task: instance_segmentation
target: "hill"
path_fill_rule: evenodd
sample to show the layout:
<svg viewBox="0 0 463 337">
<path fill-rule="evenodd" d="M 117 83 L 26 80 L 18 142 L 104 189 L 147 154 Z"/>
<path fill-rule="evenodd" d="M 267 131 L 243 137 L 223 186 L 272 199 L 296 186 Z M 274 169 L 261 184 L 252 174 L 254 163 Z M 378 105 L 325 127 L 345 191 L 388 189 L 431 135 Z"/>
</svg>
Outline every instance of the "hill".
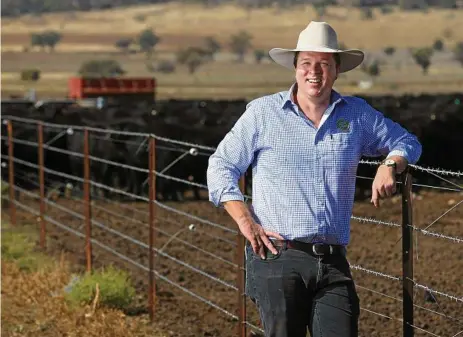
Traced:
<svg viewBox="0 0 463 337">
<path fill-rule="evenodd" d="M 265 53 L 272 47 L 294 47 L 299 33 L 311 19 L 328 21 L 339 33 L 339 40 L 348 48 L 361 48 L 367 52 L 368 60 L 375 59 L 380 61 L 381 71 L 372 88 L 358 88 L 358 81 L 369 80 L 369 76 L 358 69 L 339 79 L 338 86 L 346 92 L 358 92 L 366 94 L 440 92 L 459 91 L 463 83 L 463 67 L 454 59 L 452 51 L 456 44 L 463 40 L 463 30 L 457 28 L 463 26 L 463 9 L 430 9 L 426 11 L 402 11 L 397 8 L 385 12 L 379 8 L 372 9 L 370 17 L 365 17 L 365 10 L 335 6 L 329 6 L 321 17 L 312 5 L 299 5 L 287 9 L 275 8 L 246 9 L 235 5 L 224 5 L 207 8 L 202 5 L 172 2 L 164 4 L 145 5 L 85 12 L 52 13 L 41 15 L 23 15 L 16 18 L 2 18 L 2 92 L 6 94 L 17 93 L 33 87 L 49 95 L 64 96 L 67 77 L 76 74 L 82 62 L 94 59 L 114 59 L 121 63 L 128 76 L 155 76 L 161 84 L 160 97 L 213 97 L 217 98 L 250 97 L 269 91 L 285 89 L 291 81 L 292 74 L 265 59 L 257 64 L 254 52 L 261 50 Z M 189 74 L 185 66 L 177 64 L 175 72 L 167 74 L 149 69 L 146 64 L 176 60 L 176 53 L 182 48 L 204 46 L 207 36 L 215 38 L 222 47 L 214 62 L 203 63 L 194 74 Z M 160 39 L 150 60 L 135 48 L 129 53 L 125 53 L 116 47 L 116 41 L 123 39 L 136 39 L 144 29 L 151 29 Z M 424 75 L 411 56 L 410 48 L 432 47 L 438 39 L 444 44 L 442 50 L 434 52 L 428 73 Z M 62 38 L 53 52 L 30 47 L 31 33 L 40 33 L 49 30 L 59 32 Z M 230 38 L 242 29 L 251 35 L 251 45 L 246 54 L 244 63 L 236 63 L 236 56 L 231 53 Z M 31 67 L 40 69 L 42 73 L 39 83 L 27 83 L 19 79 L 19 73 L 22 69 Z M 395 49 L 394 55 L 388 55 L 383 52 L 388 46 Z"/>
</svg>

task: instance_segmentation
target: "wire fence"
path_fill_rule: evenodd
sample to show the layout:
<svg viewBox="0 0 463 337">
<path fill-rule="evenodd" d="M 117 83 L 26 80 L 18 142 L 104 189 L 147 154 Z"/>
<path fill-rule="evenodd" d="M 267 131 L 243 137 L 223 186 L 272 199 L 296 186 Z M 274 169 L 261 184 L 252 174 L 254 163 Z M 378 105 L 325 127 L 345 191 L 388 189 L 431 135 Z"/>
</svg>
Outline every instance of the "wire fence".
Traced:
<svg viewBox="0 0 463 337">
<path fill-rule="evenodd" d="M 2 153 L 2 159 L 7 163 L 9 184 L 10 218 L 12 223 L 16 224 L 16 207 L 39 217 L 41 228 L 41 247 L 46 247 L 47 224 L 51 224 L 73 235 L 85 240 L 87 270 L 93 269 L 92 246 L 98 247 L 149 274 L 148 309 L 152 319 L 154 314 L 154 291 L 156 279 L 165 282 L 236 321 L 237 335 L 246 337 L 247 329 L 263 332 L 258 322 L 250 322 L 247 313 L 245 289 L 244 238 L 238 231 L 224 224 L 205 218 L 201 215 L 174 207 L 160 201 L 157 196 L 156 182 L 160 180 L 174 182 L 193 189 L 197 188 L 208 191 L 205 184 L 163 173 L 183 160 L 186 155 L 195 156 L 201 151 L 200 156 L 207 157 L 216 148 L 157 136 L 153 134 L 122 131 L 49 123 L 23 118 L 4 116 L 3 121 L 7 126 L 8 136 L 2 135 L 2 141 L 8 148 L 8 155 Z M 349 266 L 354 271 L 401 285 L 403 289 L 402 299 L 380 291 L 360 286 L 360 289 L 403 303 L 403 316 L 398 318 L 364 307 L 360 308 L 366 313 L 402 323 L 404 336 L 411 336 L 415 330 L 435 336 L 439 335 L 414 324 L 414 308 L 442 317 L 461 330 L 463 320 L 448 313 L 423 307 L 413 301 L 417 290 L 423 291 L 438 302 L 437 298 L 462 304 L 463 297 L 419 282 L 415 278 L 413 272 L 413 233 L 444 240 L 450 244 L 463 244 L 463 238 L 429 230 L 434 224 L 459 206 L 463 201 L 457 202 L 422 229 L 414 225 L 411 216 L 411 186 L 426 186 L 422 184 L 413 184 L 411 172 L 415 170 L 426 172 L 453 186 L 452 191 L 462 191 L 461 185 L 440 176 L 462 177 L 463 173 L 449 170 L 428 168 L 412 165 L 399 182 L 402 186 L 402 223 L 387 221 L 356 215 L 351 219 L 359 223 L 401 230 L 403 275 L 393 275 L 386 272 L 371 269 L 354 262 Z M 116 139 L 118 143 L 129 145 L 148 160 L 149 168 L 90 155 L 88 147 L 91 132 L 96 134 L 137 137 L 138 141 Z M 213 300 L 208 298 L 207 293 L 196 292 L 160 272 L 154 265 L 154 258 L 187 270 L 194 277 L 201 277 L 223 288 L 228 297 L 236 296 L 235 304 L 230 306 L 230 301 Z M 105 165 L 128 172 L 141 174 L 144 182 L 148 182 L 148 197 L 143 193 L 135 193 L 106 182 L 95 181 L 89 173 L 90 164 Z M 228 279 L 165 251 L 173 242 L 179 243 L 183 250 L 190 249 L 205 258 L 216 262 L 235 277 Z M 52 190 L 55 180 L 51 176 L 58 177 L 64 187 L 71 182 L 83 185 L 84 194 L 78 205 L 63 204 L 51 199 L 45 192 Z M 58 153 L 79 159 L 84 168 L 81 176 L 68 172 L 62 172 L 45 166 L 44 155 L 45 150 L 49 153 Z M 193 234 L 228 246 L 235 259 L 181 237 L 185 233 Z M 113 223 L 103 223 L 101 214 L 150 230 L 148 244 L 142 236 L 127 232 L 122 227 L 118 229 L 112 227 Z M 54 146 L 59 138 L 70 134 L 76 137 L 76 131 L 82 134 L 84 147 L 82 152 Z M 110 246 L 104 240 L 111 234 L 117 247 L 127 243 L 143 252 L 143 261 L 149 260 L 148 266 L 129 253 Z M 37 139 L 20 139 L 13 133 L 13 121 L 38 130 Z M 139 209 L 95 192 L 89 193 L 94 188 L 142 203 L 144 210 Z M 156 168 L 156 152 L 159 150 L 178 154 L 162 168 Z M 59 210 L 60 215 L 77 219 L 78 226 L 73 226 L 45 214 L 52 208 Z M 38 155 L 36 161 L 15 152 L 15 145 L 25 146 Z M 39 211 L 14 197 L 17 192 L 39 202 Z M 113 203 L 131 214 L 141 216 L 144 220 L 113 211 L 103 205 Z M 162 222 L 174 223 L 178 229 L 173 233 L 157 226 Z M 44 127 L 59 131 L 44 143 Z M 39 195 L 20 185 L 27 182 L 41 190 Z M 168 214 L 187 219 L 187 224 L 170 219 Z M 253 199 L 245 193 L 245 181 L 242 177 L 241 188 L 248 201 Z M 96 136 L 96 140 L 105 142 L 114 141 L 101 136 Z M 155 247 L 154 236 L 165 238 Z M 374 161 L 360 161 L 365 165 L 379 165 Z M 31 171 L 37 173 L 37 178 L 30 178 Z M 169 144 L 159 146 L 156 141 Z M 372 179 L 367 177 L 357 177 L 361 179 Z"/>
</svg>

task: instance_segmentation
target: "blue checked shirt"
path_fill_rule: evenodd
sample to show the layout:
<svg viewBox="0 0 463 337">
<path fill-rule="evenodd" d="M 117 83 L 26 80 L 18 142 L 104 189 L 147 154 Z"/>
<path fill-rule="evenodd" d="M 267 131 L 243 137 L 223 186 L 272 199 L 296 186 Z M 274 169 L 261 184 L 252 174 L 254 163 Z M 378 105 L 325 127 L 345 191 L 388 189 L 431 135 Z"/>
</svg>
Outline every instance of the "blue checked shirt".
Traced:
<svg viewBox="0 0 463 337">
<path fill-rule="evenodd" d="M 362 99 L 349 96 L 342 96 L 333 90 L 330 104 L 323 116 L 318 130 L 292 100 L 292 86 L 289 90 L 255 99 L 248 104 L 246 110 L 220 143 L 215 152 L 209 159 L 207 178 L 210 201 L 219 208 L 224 201 L 245 200 L 238 186 L 239 177 L 252 165 L 252 204 L 250 209 L 255 221 L 266 229 L 280 233 L 285 239 L 347 245 L 350 238 L 350 219 L 353 205 L 357 167 L 361 156 L 401 155 L 413 164 L 417 162 L 421 154 L 421 145 L 415 137 L 398 124 L 386 118 Z"/>
</svg>

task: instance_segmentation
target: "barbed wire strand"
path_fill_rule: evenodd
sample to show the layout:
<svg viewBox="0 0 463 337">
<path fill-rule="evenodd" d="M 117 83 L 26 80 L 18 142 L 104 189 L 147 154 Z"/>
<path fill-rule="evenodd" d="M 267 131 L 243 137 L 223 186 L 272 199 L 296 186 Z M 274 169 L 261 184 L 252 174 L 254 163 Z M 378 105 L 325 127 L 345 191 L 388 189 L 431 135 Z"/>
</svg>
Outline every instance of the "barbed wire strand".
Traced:
<svg viewBox="0 0 463 337">
<path fill-rule="evenodd" d="M 439 220 L 444 216 L 450 212 L 450 211 L 454 209 L 462 203 L 463 203 L 463 198 L 461 201 L 454 205 L 446 211 L 436 219 L 430 224 L 426 227 L 423 229 L 426 230 L 436 223 Z"/>
<path fill-rule="evenodd" d="M 350 264 L 350 268 L 356 270 L 362 271 L 368 274 L 370 274 L 381 277 L 389 279 L 396 281 L 400 281 L 401 279 L 401 278 L 394 276 L 390 275 L 380 272 L 368 269 L 359 265 Z"/>
<path fill-rule="evenodd" d="M 398 318 L 392 317 L 389 316 L 381 313 L 376 312 L 372 310 L 361 307 L 360 308 L 361 310 L 377 315 L 381 317 L 386 318 L 390 320 L 395 320 L 401 322 L 403 322 L 403 320 Z M 406 324 L 412 327 L 428 334 L 433 335 L 431 336 L 442 337 L 429 331 L 412 324 L 406 322 Z"/>
<path fill-rule="evenodd" d="M 448 240 L 453 241 L 457 243 L 463 243 L 463 239 L 456 237 L 449 236 L 434 232 L 425 230 L 417 227 L 416 226 L 408 225 L 414 230 L 420 232 L 424 235 L 431 236 Z"/>
<path fill-rule="evenodd" d="M 148 216 L 150 212 L 140 210 L 123 204 L 118 202 L 113 201 L 107 198 L 102 198 L 98 197 L 99 199 L 112 204 L 130 211 Z M 197 229 L 196 232 L 214 239 L 217 240 L 222 241 L 228 244 L 235 246 L 238 244 L 235 242 L 222 237 L 213 235 L 201 230 Z M 157 215 L 155 221 L 161 220 L 167 222 L 175 224 L 179 226 L 183 226 L 179 223 L 181 222 L 176 221 Z"/>
<path fill-rule="evenodd" d="M 252 324 L 247 321 L 244 321 L 246 322 L 242 322 L 253 329 L 258 331 L 262 333 L 266 333 L 265 332 L 264 330 L 260 328 L 255 325 Z"/>
<path fill-rule="evenodd" d="M 216 223 L 210 221 L 179 210 L 172 207 L 166 205 L 156 200 L 155 199 L 154 203 L 162 208 L 169 210 L 173 212 L 193 219 L 198 221 L 224 230 L 234 234 L 238 233 L 237 231 Z M 139 196 L 131 193 L 102 184 L 89 180 L 89 183 L 97 187 L 103 188 L 113 192 L 125 195 L 142 201 L 149 202 L 149 198 Z M 83 183 L 85 179 L 79 178 L 66 174 L 44 167 L 44 171 L 50 173 L 70 179 L 72 179 Z M 40 165 L 33 164 L 14 157 L 13 158 L 14 161 L 28 166 L 33 167 L 38 169 Z M 1 157 L 8 159 L 10 156 L 1 154 Z"/>
<path fill-rule="evenodd" d="M 417 287 L 425 290 L 429 292 L 430 293 L 442 296 L 458 302 L 462 302 L 463 304 L 463 297 L 459 297 L 452 295 L 450 295 L 446 293 L 432 289 L 425 285 L 423 285 L 409 278 L 406 278 L 409 280 L 413 282 L 415 287 Z"/>
<path fill-rule="evenodd" d="M 206 250 L 199 247 L 189 242 L 177 237 L 174 237 L 174 235 L 157 227 L 152 228 L 158 232 L 168 237 L 180 242 L 189 247 L 197 250 L 213 258 L 217 259 L 234 267 L 238 267 L 238 265 L 218 255 Z M 137 219 L 127 217 L 121 214 L 118 214 L 103 207 L 100 207 L 96 205 L 92 205 L 92 208 L 95 208 L 107 213 L 111 214 L 111 215 L 119 217 L 135 223 L 138 223 L 148 228 L 149 228 L 149 225 Z"/>
<path fill-rule="evenodd" d="M 108 164 L 145 173 L 149 173 L 148 169 L 145 169 L 134 166 L 128 165 L 89 155 L 89 159 L 90 159 Z M 161 172 L 155 171 L 153 172 L 160 177 L 189 185 L 190 185 L 204 189 L 208 189 L 206 185 L 193 182 L 179 178 L 167 175 Z M 47 149 L 66 154 L 79 157 L 83 157 L 82 153 L 75 152 L 55 147 L 48 145 L 44 145 L 44 149 Z M 412 184 L 412 186 L 420 186 L 443 190 L 449 190 L 458 192 L 462 189 L 452 189 L 444 187 L 426 185 L 418 184 Z M 13 139 L 15 142 L 27 145 L 38 147 L 38 143 L 14 138 Z M 358 178 L 372 180 L 375 178 L 370 177 L 356 176 Z M 244 195 L 246 199 L 252 200 L 252 196 Z M 1 138 L 7 139 L 7 136 L 1 136 Z M 185 151 L 179 149 L 179 152 L 185 153 Z M 400 184 L 402 182 L 397 182 Z"/>
<path fill-rule="evenodd" d="M 432 189 L 444 190 L 451 191 L 460 192 L 461 190 L 462 189 L 457 189 L 446 187 L 430 185 L 416 183 L 412 183 L 412 186 L 417 187 L 424 187 Z M 367 177 L 358 175 L 355 177 L 367 180 L 374 180 L 374 177 Z M 402 185 L 402 182 L 400 181 L 396 181 L 396 184 L 401 185 Z"/>
<path fill-rule="evenodd" d="M 158 140 L 164 141 L 170 143 L 186 146 L 194 147 L 213 152 L 217 149 L 214 147 L 206 146 L 189 142 L 180 141 L 172 139 L 165 137 L 158 136 L 154 134 L 150 133 L 145 133 L 107 129 L 98 128 L 86 126 L 82 126 L 63 124 L 59 124 L 41 121 L 28 118 L 19 117 L 13 116 L 2 116 L 2 119 L 26 123 L 30 123 L 37 124 L 41 123 L 44 126 L 61 129 L 64 128 L 69 128 L 77 130 L 83 130 L 87 129 L 89 131 L 110 134 L 116 134 L 130 136 L 148 137 L 152 137 Z"/>
<path fill-rule="evenodd" d="M 96 139 L 111 142 L 126 144 L 136 146 L 138 146 L 146 150 L 150 147 L 146 143 L 146 137 L 139 145 L 138 143 L 134 141 L 126 140 L 111 138 L 108 139 L 103 137 L 97 136 L 93 134 L 88 135 L 94 139 Z M 172 152 L 181 152 L 181 153 L 185 152 L 185 149 L 183 149 L 176 147 L 169 147 L 156 144 L 155 148 L 157 149 L 164 150 Z M 206 156 L 209 157 L 211 153 L 209 153 L 198 151 L 197 154 L 202 156 Z M 77 130 L 80 132 L 83 130 Z"/>
<path fill-rule="evenodd" d="M 154 247 L 153 246 L 153 251 L 160 255 L 165 257 L 189 269 L 210 279 L 234 290 L 238 290 L 238 288 L 217 277 L 211 275 L 195 267 L 176 258 Z M 146 249 L 149 249 L 149 245 L 111 228 L 95 220 L 91 219 L 91 222 L 100 228 L 106 231 L 116 235 Z M 44 202 L 72 215 L 82 220 L 86 218 L 84 216 L 66 208 L 66 207 L 60 205 L 47 199 L 44 199 Z M 40 196 L 30 192 L 18 187 L 22 192 L 32 196 L 40 198 Z"/>
<path fill-rule="evenodd" d="M 375 224 L 388 226 L 395 227 L 401 227 L 401 225 L 397 223 L 379 220 L 371 218 L 362 217 L 356 216 L 351 216 L 351 219 L 355 220 L 361 223 L 373 223 Z"/>
<path fill-rule="evenodd" d="M 463 320 L 453 317 L 444 313 L 439 312 L 419 305 L 414 303 L 413 302 L 413 306 L 419 309 L 438 315 L 446 318 L 452 321 L 455 321 L 460 323 L 459 325 L 463 324 Z M 357 289 L 358 288 L 363 289 L 376 294 L 401 302 L 403 302 L 403 299 L 391 296 L 381 292 L 356 284 Z"/>
<path fill-rule="evenodd" d="M 161 274 L 155 270 L 152 270 L 153 274 L 160 279 L 181 290 L 201 301 L 233 318 L 233 319 L 238 320 L 238 317 L 230 312 L 207 299 L 176 283 Z M 109 247 L 92 238 L 90 241 L 94 244 L 102 248 L 124 260 L 144 270 L 149 272 L 149 268 L 146 267 L 124 255 Z M 49 222 L 63 229 L 72 233 L 81 238 L 85 238 L 85 235 L 79 232 L 60 223 L 49 216 L 45 216 L 44 219 Z M 39 215 L 39 212 L 29 207 L 22 204 L 15 200 L 15 204 L 29 212 L 35 215 Z"/>
<path fill-rule="evenodd" d="M 202 218 L 198 217 L 163 204 L 158 201 L 154 202 L 161 207 L 173 212 L 177 213 L 209 225 L 220 228 L 231 233 L 235 234 L 239 233 L 237 231 Z M 401 227 L 401 225 L 396 223 L 379 220 L 365 217 L 351 216 L 351 219 L 361 222 L 366 223 L 368 222 L 377 224 L 395 227 Z M 89 182 L 98 187 L 102 188 L 137 199 L 144 201 L 149 202 L 148 198 L 138 196 L 134 194 L 110 187 L 108 186 L 91 181 Z M 449 236 L 434 232 L 424 230 L 411 226 L 416 230 L 421 232 L 426 235 L 437 237 L 453 241 L 462 244 L 463 240 L 457 237 Z M 83 179 L 46 168 L 43 168 L 46 172 L 58 175 L 66 178 L 75 180 L 80 182 L 84 182 Z M 13 157 L 14 161 L 32 167 L 39 169 L 39 166 Z M 8 159 L 8 156 L 1 154 L 2 158 Z"/>
<path fill-rule="evenodd" d="M 156 139 L 175 144 L 187 146 L 200 148 L 214 152 L 216 147 L 205 146 L 198 144 L 176 140 L 165 137 L 161 137 L 151 133 L 144 133 L 106 129 L 83 126 L 69 125 L 45 122 L 28 118 L 12 116 L 2 116 L 2 120 L 8 120 L 32 124 L 42 123 L 42 125 L 61 129 L 64 128 L 70 128 L 78 130 L 86 130 L 97 132 L 104 133 L 146 137 L 152 136 Z M 415 164 L 408 164 L 415 169 L 431 173 L 436 173 L 446 175 L 459 176 L 463 176 L 463 172 L 454 172 L 450 170 L 430 168 L 426 168 Z M 379 161 L 366 160 L 362 159 L 358 163 L 370 165 L 379 165 Z M 457 185 L 460 189 L 463 187 Z"/>
<path fill-rule="evenodd" d="M 392 276 L 377 272 L 365 269 L 365 268 L 357 266 L 352 266 L 356 269 L 360 269 L 360 270 L 375 274 L 375 275 L 394 279 L 394 280 L 399 279 Z M 365 308 L 361 308 L 361 309 L 380 316 L 390 319 L 395 319 L 399 321 L 403 321 L 400 319 L 392 318 L 386 315 L 375 312 L 371 310 Z M 85 237 L 85 235 L 74 230 L 64 225 L 58 224 L 64 229 L 69 230 L 75 234 L 81 237 Z M 226 310 L 201 297 L 202 301 L 207 303 L 224 312 Z M 432 292 L 437 293 L 441 295 L 445 293 L 435 291 L 429 288 L 430 287 L 423 286 L 414 282 L 416 286 L 418 286 Z M 407 323 L 409 325 L 422 331 L 437 337 L 438 335 L 432 333 L 419 327 L 415 326 L 411 324 Z M 142 266 L 124 255 L 117 253 L 118 256 L 125 260 L 129 260 L 136 263 L 136 265 Z M 38 212 L 26 206 L 26 209 L 32 210 L 31 214 L 39 215 Z M 57 224 L 51 217 L 45 216 L 46 220 L 51 222 Z M 15 200 L 15 205 L 16 203 L 19 207 L 24 206 Z M 185 291 L 191 294 L 192 292 L 187 289 L 182 287 L 184 291 Z M 94 239 L 90 240 L 98 245 L 100 243 Z M 228 312 L 233 317 L 237 320 L 236 316 Z M 152 271 L 157 275 L 160 275 L 156 271 Z M 143 266 L 146 270 L 149 269 Z M 198 295 L 194 297 L 200 296 Z M 30 194 L 34 195 L 33 193 Z M 447 294 L 444 295 L 448 296 Z"/>
</svg>

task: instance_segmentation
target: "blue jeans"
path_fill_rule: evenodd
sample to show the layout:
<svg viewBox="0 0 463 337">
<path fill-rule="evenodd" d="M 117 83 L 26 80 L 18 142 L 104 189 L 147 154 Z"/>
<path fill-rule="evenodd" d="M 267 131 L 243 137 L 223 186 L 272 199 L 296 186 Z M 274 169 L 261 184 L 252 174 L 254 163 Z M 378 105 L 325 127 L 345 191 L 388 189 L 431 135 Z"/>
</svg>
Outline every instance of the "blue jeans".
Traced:
<svg viewBox="0 0 463 337">
<path fill-rule="evenodd" d="M 308 329 L 312 337 L 354 337 L 358 335 L 359 301 L 348 263 L 345 255 L 337 255 L 315 256 L 299 250 L 278 248 L 279 253 L 275 256 L 268 251 L 268 259 L 263 260 L 253 252 L 251 245 L 246 245 L 246 293 L 257 306 L 264 329 L 266 337 L 306 337 Z"/>
</svg>

